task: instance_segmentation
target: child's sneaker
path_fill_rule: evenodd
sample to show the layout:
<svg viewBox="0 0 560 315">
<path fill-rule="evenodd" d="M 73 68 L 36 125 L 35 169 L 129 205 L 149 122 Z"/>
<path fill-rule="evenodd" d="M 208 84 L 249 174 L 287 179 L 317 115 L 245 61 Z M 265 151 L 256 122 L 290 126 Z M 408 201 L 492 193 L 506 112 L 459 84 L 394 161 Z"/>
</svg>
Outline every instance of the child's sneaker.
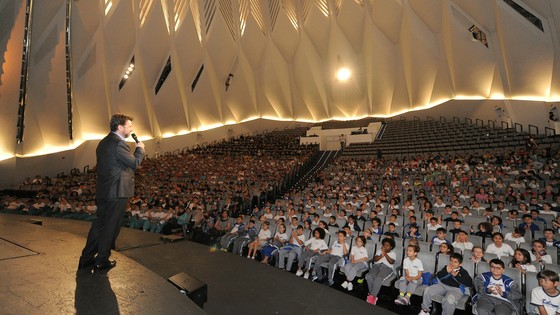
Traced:
<svg viewBox="0 0 560 315">
<path fill-rule="evenodd" d="M 418 315 L 430 315 L 430 312 L 423 309 L 422 309 Z"/>
<path fill-rule="evenodd" d="M 404 296 L 400 296 L 396 299 L 395 299 L 394 303 L 398 305 L 407 305 L 407 302 L 405 297 Z"/>
<path fill-rule="evenodd" d="M 305 272 L 303 276 L 303 278 L 308 279 L 309 279 L 309 274 L 310 276 L 309 272 Z"/>
<path fill-rule="evenodd" d="M 376 305 L 377 299 L 378 298 L 371 295 L 369 293 L 366 300 L 368 304 Z"/>
<path fill-rule="evenodd" d="M 342 288 L 347 289 L 348 287 L 349 282 L 347 281 L 345 281 L 341 284 Z"/>
<path fill-rule="evenodd" d="M 300 276 L 304 273 L 303 272 L 302 270 L 297 270 L 296 274 L 294 275 L 299 276 Z"/>
<path fill-rule="evenodd" d="M 353 290 L 353 286 L 352 282 L 349 282 L 347 288 L 348 291 L 352 291 Z"/>
<path fill-rule="evenodd" d="M 404 305 L 410 305 L 410 297 L 406 295 L 405 295 L 403 299 L 404 299 L 405 303 Z"/>
</svg>

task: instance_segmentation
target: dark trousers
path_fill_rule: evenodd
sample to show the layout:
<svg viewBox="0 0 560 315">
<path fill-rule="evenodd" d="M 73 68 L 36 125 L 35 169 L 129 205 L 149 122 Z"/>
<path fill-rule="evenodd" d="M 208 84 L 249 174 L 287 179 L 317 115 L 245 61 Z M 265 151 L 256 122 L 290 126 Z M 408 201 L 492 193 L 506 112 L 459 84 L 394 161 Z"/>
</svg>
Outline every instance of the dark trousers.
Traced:
<svg viewBox="0 0 560 315">
<path fill-rule="evenodd" d="M 98 200 L 97 203 L 98 208 L 96 214 L 97 218 L 93 222 L 89 231 L 87 241 L 80 258 L 80 263 L 84 263 L 95 259 L 95 264 L 106 264 L 109 259 L 111 249 L 114 249 L 116 239 L 117 239 L 124 217 L 126 205 L 129 198 L 119 198 L 112 200 Z"/>
</svg>

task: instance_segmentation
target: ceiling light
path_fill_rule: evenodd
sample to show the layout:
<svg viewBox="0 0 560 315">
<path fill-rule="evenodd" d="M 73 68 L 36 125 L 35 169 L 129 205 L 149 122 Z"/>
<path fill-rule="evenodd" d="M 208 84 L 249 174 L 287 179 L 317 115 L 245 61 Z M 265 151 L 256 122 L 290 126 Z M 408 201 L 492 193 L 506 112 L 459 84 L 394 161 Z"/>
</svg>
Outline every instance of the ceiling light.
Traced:
<svg viewBox="0 0 560 315">
<path fill-rule="evenodd" d="M 337 75 L 337 79 L 341 81 L 345 81 L 349 79 L 351 74 L 350 70 L 347 68 L 342 68 L 338 70 Z"/>
</svg>

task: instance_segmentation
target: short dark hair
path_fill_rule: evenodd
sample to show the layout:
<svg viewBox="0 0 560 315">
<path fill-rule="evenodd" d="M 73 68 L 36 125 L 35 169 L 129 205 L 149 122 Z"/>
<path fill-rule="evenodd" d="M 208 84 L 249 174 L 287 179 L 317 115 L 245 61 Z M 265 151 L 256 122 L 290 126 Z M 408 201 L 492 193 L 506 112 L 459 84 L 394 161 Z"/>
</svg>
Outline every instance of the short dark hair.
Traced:
<svg viewBox="0 0 560 315">
<path fill-rule="evenodd" d="M 394 239 L 390 238 L 384 238 L 382 241 L 382 245 L 386 244 L 384 243 L 389 243 L 391 247 L 391 249 L 394 249 L 395 247 L 395 243 Z"/>
<path fill-rule="evenodd" d="M 495 259 L 490 260 L 489 265 L 494 264 L 500 265 L 503 268 L 505 268 L 505 263 L 501 260 L 497 258 L 493 258 Z"/>
<path fill-rule="evenodd" d="M 494 236 L 500 236 L 503 240 L 504 238 L 503 234 L 499 232 L 496 232 L 492 234 L 492 238 L 496 237 Z"/>
<path fill-rule="evenodd" d="M 455 258 L 453 259 L 457 259 L 461 264 L 463 261 L 463 256 L 459 253 L 453 253 L 450 255 L 450 259 Z"/>
<path fill-rule="evenodd" d="M 342 230 L 340 230 L 336 233 L 339 234 L 343 234 L 344 237 L 346 237 L 347 233 L 346 235 L 346 231 Z"/>
<path fill-rule="evenodd" d="M 133 117 L 121 114 L 115 114 L 111 117 L 110 124 L 110 130 L 113 132 L 117 131 L 119 125 L 124 126 L 128 120 L 133 121 Z"/>
<path fill-rule="evenodd" d="M 447 230 L 445 228 L 441 227 L 437 229 L 436 228 L 436 233 L 443 232 L 443 233 L 447 233 Z"/>
<path fill-rule="evenodd" d="M 522 217 L 522 219 L 529 218 L 533 219 L 531 218 L 533 217 L 529 214 L 524 214 Z"/>
<path fill-rule="evenodd" d="M 560 278 L 557 272 L 550 270 L 546 269 L 541 271 L 536 276 L 538 280 L 547 278 L 551 281 L 553 282 L 557 282 L 560 281 Z"/>
</svg>

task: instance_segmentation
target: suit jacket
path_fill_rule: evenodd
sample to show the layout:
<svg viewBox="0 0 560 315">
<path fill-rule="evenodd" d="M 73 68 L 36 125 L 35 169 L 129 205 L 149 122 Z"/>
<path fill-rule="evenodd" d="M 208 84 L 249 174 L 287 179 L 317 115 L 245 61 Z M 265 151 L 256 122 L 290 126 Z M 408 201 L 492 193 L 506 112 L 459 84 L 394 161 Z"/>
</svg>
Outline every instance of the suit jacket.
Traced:
<svg viewBox="0 0 560 315">
<path fill-rule="evenodd" d="M 96 200 L 110 200 L 120 198 L 129 198 L 133 196 L 134 192 L 134 172 L 140 165 L 146 152 L 141 148 L 137 147 L 133 154 L 127 143 L 120 138 L 117 134 L 111 132 L 106 137 L 101 140 L 96 149 L 97 163 L 97 175 Z"/>
</svg>

